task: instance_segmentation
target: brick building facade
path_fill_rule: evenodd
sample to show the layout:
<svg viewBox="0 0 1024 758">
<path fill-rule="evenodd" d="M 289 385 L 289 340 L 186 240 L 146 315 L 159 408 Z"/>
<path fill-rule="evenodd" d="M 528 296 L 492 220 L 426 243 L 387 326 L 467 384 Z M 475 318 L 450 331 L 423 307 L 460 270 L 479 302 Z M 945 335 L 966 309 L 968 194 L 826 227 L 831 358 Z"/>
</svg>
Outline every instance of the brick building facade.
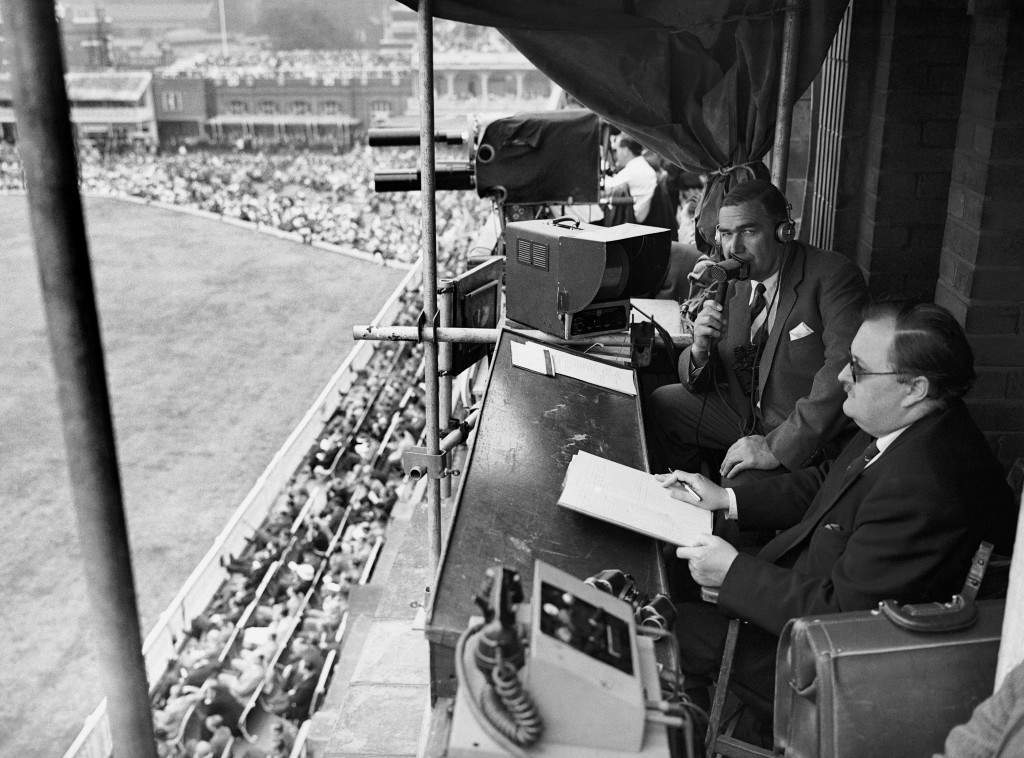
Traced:
<svg viewBox="0 0 1024 758">
<path fill-rule="evenodd" d="M 979 380 L 969 399 L 970 407 L 1005 466 L 1024 456 L 1024 253 L 1018 249 L 1016 235 L 1024 229 L 1024 196 L 1017 173 L 1024 166 L 1024 15 L 1011 0 L 853 0 L 841 151 L 835 165 L 812 164 L 810 182 L 830 171 L 839 172 L 835 204 L 835 248 L 855 258 L 864 271 L 874 298 L 932 299 L 953 311 L 965 327 L 975 351 Z"/>
</svg>

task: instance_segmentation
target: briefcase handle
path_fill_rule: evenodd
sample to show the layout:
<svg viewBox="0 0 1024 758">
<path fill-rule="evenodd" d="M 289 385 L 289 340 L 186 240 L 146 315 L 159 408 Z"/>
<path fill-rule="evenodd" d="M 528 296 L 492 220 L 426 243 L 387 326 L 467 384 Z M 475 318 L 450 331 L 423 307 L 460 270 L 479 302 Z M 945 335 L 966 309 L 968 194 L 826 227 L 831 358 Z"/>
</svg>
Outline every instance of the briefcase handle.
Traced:
<svg viewBox="0 0 1024 758">
<path fill-rule="evenodd" d="M 882 601 L 879 605 L 879 612 L 899 627 L 912 631 L 926 633 L 935 633 L 959 630 L 971 626 L 977 618 L 977 610 L 975 600 L 993 550 L 993 544 L 982 541 L 973 559 L 969 572 L 961 592 L 953 596 L 949 602 L 943 603 L 938 602 L 900 605 L 896 600 Z"/>
</svg>

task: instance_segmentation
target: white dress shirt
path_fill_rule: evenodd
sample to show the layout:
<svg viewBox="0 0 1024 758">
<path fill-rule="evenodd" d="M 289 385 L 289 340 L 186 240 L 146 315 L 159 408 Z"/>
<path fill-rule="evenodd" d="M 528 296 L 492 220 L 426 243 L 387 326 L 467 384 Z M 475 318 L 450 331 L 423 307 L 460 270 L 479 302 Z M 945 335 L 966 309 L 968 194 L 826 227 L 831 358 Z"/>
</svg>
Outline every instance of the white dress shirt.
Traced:
<svg viewBox="0 0 1024 758">
<path fill-rule="evenodd" d="M 643 156 L 635 156 L 618 172 L 606 180 L 605 185 L 606 189 L 610 190 L 623 184 L 627 184 L 633 201 L 635 217 L 638 223 L 642 223 L 647 217 L 649 213 L 654 192 L 657 185 L 657 174 Z"/>
</svg>

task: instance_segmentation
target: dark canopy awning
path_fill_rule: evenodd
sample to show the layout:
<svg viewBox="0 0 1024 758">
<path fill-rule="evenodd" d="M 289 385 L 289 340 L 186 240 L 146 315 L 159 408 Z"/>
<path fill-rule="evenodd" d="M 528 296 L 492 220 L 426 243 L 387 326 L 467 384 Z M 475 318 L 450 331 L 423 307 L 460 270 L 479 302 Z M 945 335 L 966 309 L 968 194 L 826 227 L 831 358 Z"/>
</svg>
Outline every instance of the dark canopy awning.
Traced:
<svg viewBox="0 0 1024 758">
<path fill-rule="evenodd" d="M 432 5 L 435 16 L 497 28 L 546 75 L 592 110 L 670 160 L 690 170 L 710 171 L 762 158 L 771 147 L 775 122 L 784 14 L 789 4 L 782 0 L 435 0 Z M 819 70 L 848 0 L 817 0 L 802 2 L 796 92 L 803 92 Z M 416 9 L 417 0 L 401 0 Z"/>
<path fill-rule="evenodd" d="M 849 0 L 547 0 L 433 0 L 433 15 L 457 21 L 495 27 L 543 72 L 583 104 L 669 160 L 689 170 L 722 175 L 708 191 L 717 198 L 734 182 L 748 178 L 730 173 L 732 168 L 760 161 L 771 148 L 774 136 L 785 12 L 795 2 L 801 11 L 795 91 L 802 94 L 816 76 Z M 418 0 L 400 0 L 416 9 Z"/>
</svg>

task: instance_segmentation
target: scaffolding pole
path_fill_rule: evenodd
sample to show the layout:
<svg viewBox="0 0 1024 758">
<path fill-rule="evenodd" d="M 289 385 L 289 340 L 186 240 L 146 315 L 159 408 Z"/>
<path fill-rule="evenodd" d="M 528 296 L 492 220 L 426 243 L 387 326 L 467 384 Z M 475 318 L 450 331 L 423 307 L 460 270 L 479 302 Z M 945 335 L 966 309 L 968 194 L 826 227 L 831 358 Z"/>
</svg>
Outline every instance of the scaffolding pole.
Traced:
<svg viewBox="0 0 1024 758">
<path fill-rule="evenodd" d="M 418 31 L 420 51 L 419 83 L 420 137 L 422 288 L 424 314 L 427 325 L 437 324 L 437 280 L 435 192 L 436 188 L 434 130 L 434 107 L 433 90 L 434 82 L 432 30 L 433 32 L 432 0 L 420 0 L 418 8 Z M 425 390 L 427 453 L 432 456 L 440 456 L 438 345 L 427 340 L 424 345 Z M 439 477 L 431 476 L 427 486 L 428 528 L 433 582 L 439 568 L 441 552 L 441 483 Z"/>
<path fill-rule="evenodd" d="M 96 642 L 97 659 L 107 699 L 114 755 L 120 758 L 156 758 L 156 754 L 112 422 L 102 346 L 78 182 L 77 165 L 63 72 L 63 54 L 53 4 L 34 0 L 2 0 L 5 33 L 12 42 L 14 106 L 51 352 L 58 385 L 58 396 L 73 501 Z"/>
<path fill-rule="evenodd" d="M 415 326 L 371 325 L 356 325 L 352 327 L 353 339 L 360 340 L 408 341 L 431 343 L 459 342 L 483 344 L 493 344 L 497 342 L 499 333 L 498 328 L 443 327 L 437 328 L 427 325 Z"/>
<path fill-rule="evenodd" d="M 440 433 L 447 434 L 450 428 L 452 412 L 452 393 L 453 389 L 452 368 L 452 347 L 450 342 L 442 341 L 438 344 L 439 370 L 439 423 Z M 439 322 L 442 329 L 451 327 L 452 316 L 454 304 L 454 286 L 450 280 L 445 280 L 443 286 L 439 288 L 440 302 Z M 445 501 L 452 496 L 451 476 L 444 476 L 441 481 L 441 496 Z"/>
<path fill-rule="evenodd" d="M 800 4 L 794 1 L 786 9 L 783 32 L 783 45 L 781 54 L 775 135 L 772 156 L 772 183 L 785 194 L 786 188 L 791 137 L 795 82 L 799 36 Z"/>
</svg>

